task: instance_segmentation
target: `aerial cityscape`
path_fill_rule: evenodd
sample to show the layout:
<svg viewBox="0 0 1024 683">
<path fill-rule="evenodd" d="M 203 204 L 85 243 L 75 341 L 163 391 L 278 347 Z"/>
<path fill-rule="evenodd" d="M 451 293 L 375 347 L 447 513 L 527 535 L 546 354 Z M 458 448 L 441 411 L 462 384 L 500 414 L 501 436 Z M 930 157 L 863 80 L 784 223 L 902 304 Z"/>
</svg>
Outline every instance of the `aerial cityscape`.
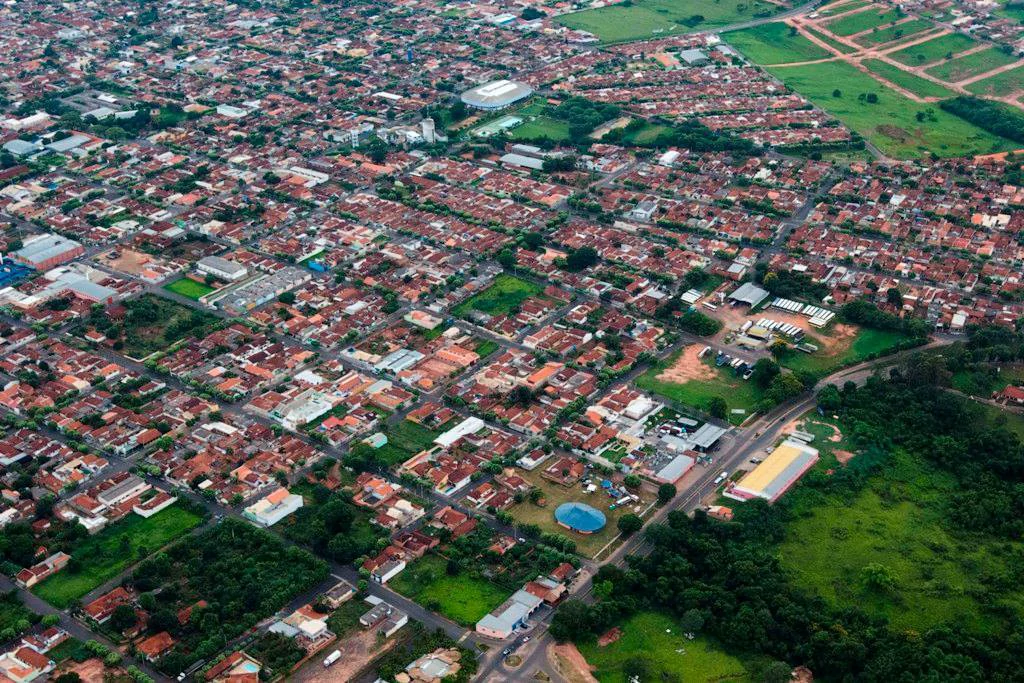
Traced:
<svg viewBox="0 0 1024 683">
<path fill-rule="evenodd" d="M 1015 0 L 517 0 L 513 1 L 327 0 L 8 0 L 0 6 L 0 612 L 0 683 L 520 682 L 577 683 L 1024 682 L 1024 2 Z"/>
</svg>

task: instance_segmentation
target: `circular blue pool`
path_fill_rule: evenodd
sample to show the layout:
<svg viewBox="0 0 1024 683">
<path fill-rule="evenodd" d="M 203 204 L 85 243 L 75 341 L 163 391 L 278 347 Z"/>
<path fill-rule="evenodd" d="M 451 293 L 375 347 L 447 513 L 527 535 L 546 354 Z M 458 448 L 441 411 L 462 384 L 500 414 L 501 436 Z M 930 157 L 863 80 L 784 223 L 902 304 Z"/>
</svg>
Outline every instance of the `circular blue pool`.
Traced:
<svg viewBox="0 0 1024 683">
<path fill-rule="evenodd" d="M 582 534 L 590 534 L 602 530 L 606 524 L 606 517 L 603 512 L 587 504 L 575 502 L 561 504 L 555 511 L 555 519 L 562 526 Z"/>
</svg>

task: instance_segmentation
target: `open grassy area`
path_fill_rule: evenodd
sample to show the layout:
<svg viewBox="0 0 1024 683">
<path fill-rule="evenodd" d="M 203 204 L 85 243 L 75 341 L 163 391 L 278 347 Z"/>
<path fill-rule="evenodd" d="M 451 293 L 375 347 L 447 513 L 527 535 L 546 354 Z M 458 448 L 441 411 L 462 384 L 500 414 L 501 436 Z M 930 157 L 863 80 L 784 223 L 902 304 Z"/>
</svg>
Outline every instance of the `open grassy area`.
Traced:
<svg viewBox="0 0 1024 683">
<path fill-rule="evenodd" d="M 681 384 L 662 380 L 657 377 L 675 362 L 679 354 L 674 355 L 652 367 L 635 380 L 638 387 L 683 404 L 706 410 L 710 400 L 715 397 L 722 397 L 726 402 L 729 410 L 728 419 L 735 424 L 740 424 L 754 411 L 757 404 L 763 397 L 763 391 L 755 383 L 737 376 L 730 367 L 715 367 L 711 358 L 703 361 L 715 370 L 717 377 L 713 380 L 691 380 Z M 744 413 L 731 413 L 735 409 L 742 409 Z"/>
<path fill-rule="evenodd" d="M 822 9 L 818 10 L 818 14 L 823 17 L 827 17 L 851 11 L 870 4 L 868 0 L 854 0 L 849 2 L 843 2 L 827 5 Z"/>
<path fill-rule="evenodd" d="M 882 27 L 905 16 L 901 11 L 880 6 L 836 19 L 826 25 L 826 28 L 834 34 L 843 37 L 852 35 L 878 27 Z"/>
<path fill-rule="evenodd" d="M 470 627 L 509 597 L 508 592 L 483 578 L 472 576 L 465 572 L 452 576 L 446 572 L 447 561 L 440 556 L 428 555 L 412 563 L 388 583 L 389 587 L 422 605 L 438 612 L 459 624 Z"/>
<path fill-rule="evenodd" d="M 819 346 L 819 351 L 810 354 L 795 350 L 791 350 L 782 357 L 781 363 L 793 370 L 807 370 L 824 376 L 845 365 L 853 364 L 877 355 L 883 355 L 888 351 L 894 350 L 897 345 L 906 340 L 906 337 L 898 332 L 861 328 L 852 339 L 838 341 L 832 348 L 826 350 L 824 344 L 811 336 L 806 336 L 805 341 Z"/>
<path fill-rule="evenodd" d="M 952 33 L 888 54 L 891 58 L 904 64 L 915 66 L 925 65 L 946 58 L 947 55 L 956 54 L 971 48 L 977 45 L 976 41 L 962 34 Z"/>
<path fill-rule="evenodd" d="M 958 489 L 956 480 L 899 451 L 890 464 L 851 500 L 843 497 L 823 498 L 818 492 L 801 498 L 799 487 L 789 494 L 796 513 L 779 552 L 781 562 L 797 584 L 839 607 L 856 606 L 876 616 L 886 616 L 895 627 L 921 630 L 945 622 L 959 623 L 972 631 L 988 631 L 999 627 L 1000 618 L 984 610 L 975 590 L 979 582 L 1005 584 L 1005 578 L 1013 574 L 1013 554 L 1007 551 L 1006 544 L 983 537 L 952 535 L 941 526 L 947 497 Z M 882 564 L 896 576 L 896 587 L 890 591 L 866 588 L 860 579 L 863 568 L 872 563 Z M 1024 592 L 1018 582 L 1012 582 L 999 591 L 1001 608 L 1024 615 Z"/>
<path fill-rule="evenodd" d="M 191 335 L 200 336 L 209 330 L 217 320 L 215 316 L 180 304 L 152 294 L 145 294 L 137 299 L 122 302 L 128 310 L 124 323 L 124 354 L 134 358 L 142 358 L 156 352 L 165 350 L 175 343 Z"/>
<path fill-rule="evenodd" d="M 530 140 L 541 138 L 546 138 L 556 141 L 564 141 L 569 139 L 569 126 L 568 122 L 558 120 L 548 116 L 540 115 L 529 119 L 525 119 L 524 123 L 509 131 L 509 137 L 513 139 Z"/>
<path fill-rule="evenodd" d="M 384 461 L 390 466 L 403 462 L 414 455 L 430 447 L 434 439 L 444 430 L 432 430 L 409 420 L 404 420 L 392 426 L 387 427 L 384 432 L 389 442 L 377 450 Z"/>
<path fill-rule="evenodd" d="M 621 625 L 622 635 L 618 640 L 603 647 L 593 642 L 581 645 L 580 650 L 589 664 L 595 667 L 594 676 L 602 683 L 627 683 L 628 677 L 623 668 L 631 660 L 641 660 L 647 663 L 651 676 L 642 680 L 661 680 L 664 675 L 685 683 L 736 683 L 750 679 L 742 663 L 719 649 L 706 638 L 687 639 L 678 625 L 668 616 L 652 612 L 641 612 L 632 616 Z"/>
<path fill-rule="evenodd" d="M 546 505 L 540 506 L 527 499 L 508 510 L 517 522 L 538 525 L 544 532 L 557 533 L 570 539 L 576 543 L 579 554 L 588 557 L 592 557 L 618 535 L 617 521 L 621 515 L 634 511 L 630 505 L 626 508 L 613 510 L 608 509 L 613 500 L 600 490 L 587 494 L 579 484 L 569 488 L 564 487 L 544 479 L 536 472 L 522 473 L 522 476 L 532 484 L 543 492 Z M 602 530 L 588 535 L 580 534 L 560 526 L 553 517 L 557 506 L 567 502 L 581 502 L 592 506 L 605 514 L 607 522 Z"/>
<path fill-rule="evenodd" d="M 865 46 L 872 46 L 907 39 L 935 27 L 931 22 L 920 19 L 913 19 L 893 26 L 889 26 L 875 30 L 856 39 L 856 43 Z"/>
<path fill-rule="evenodd" d="M 23 626 L 27 623 L 32 623 L 35 617 L 34 613 L 25 606 L 18 597 L 17 593 L 13 591 L 5 594 L 0 593 L 0 634 L 8 629 L 13 629 L 17 635 L 23 631 L 19 626 Z"/>
<path fill-rule="evenodd" d="M 959 58 L 943 62 L 927 69 L 926 73 L 940 79 L 954 83 L 989 71 L 1017 61 L 1012 55 L 1008 55 L 999 49 L 994 47 Z"/>
<path fill-rule="evenodd" d="M 760 64 L 774 64 L 818 59 L 831 56 L 828 52 L 798 33 L 793 35 L 790 27 L 782 22 L 775 22 L 724 34 L 724 39 L 751 60 Z"/>
<path fill-rule="evenodd" d="M 133 563 L 141 561 L 172 541 L 182 536 L 202 522 L 202 518 L 195 513 L 177 506 L 172 506 L 147 519 L 134 514 L 88 538 L 69 552 L 80 567 L 75 571 L 70 566 L 33 587 L 33 592 L 54 606 L 63 609 L 72 601 L 78 599 L 119 574 Z"/>
<path fill-rule="evenodd" d="M 626 144 L 643 145 L 651 143 L 664 133 L 671 133 L 671 128 L 667 126 L 658 124 L 649 123 L 634 131 L 627 131 L 623 133 L 622 142 Z"/>
<path fill-rule="evenodd" d="M 998 96 L 1017 91 L 1024 90 L 1024 65 L 969 84 L 966 89 L 977 95 L 984 96 Z"/>
<path fill-rule="evenodd" d="M 805 30 L 819 40 L 825 43 L 835 50 L 838 54 L 848 54 L 856 51 L 858 49 L 839 42 L 833 38 L 809 26 L 805 26 Z"/>
<path fill-rule="evenodd" d="M 187 277 L 183 277 L 171 283 L 164 285 L 164 289 L 192 299 L 197 300 L 209 293 L 215 291 L 215 288 Z"/>
<path fill-rule="evenodd" d="M 499 274 L 490 286 L 459 305 L 452 311 L 455 315 L 463 317 L 473 310 L 480 311 L 489 315 L 500 315 L 508 313 L 520 305 L 528 298 L 539 294 L 543 291 L 540 286 L 507 274 Z"/>
<path fill-rule="evenodd" d="M 921 97 L 932 97 L 943 98 L 954 97 L 956 93 L 938 84 L 901 69 L 881 60 L 873 59 L 865 59 L 862 63 L 872 72 L 893 83 L 908 90 Z"/>
<path fill-rule="evenodd" d="M 779 11 L 782 7 L 760 0 L 722 0 L 713 4 L 699 0 L 633 0 L 629 7 L 620 4 L 563 15 L 555 18 L 555 22 L 573 29 L 587 31 L 596 35 L 605 43 L 655 38 L 675 34 L 701 31 L 770 15 Z"/>
<path fill-rule="evenodd" d="M 943 157 L 968 155 L 1013 149 L 1018 145 L 992 134 L 935 107 L 932 116 L 923 121 L 917 121 L 916 114 L 929 107 L 913 102 L 848 64 L 837 62 L 827 62 L 813 65 L 772 67 L 770 71 L 792 88 L 832 114 L 880 148 L 883 152 L 897 158 L 917 158 L 931 152 Z M 876 94 L 879 100 L 873 104 L 859 98 L 872 93 Z M 841 97 L 834 97 L 834 90 L 839 90 Z"/>
<path fill-rule="evenodd" d="M 1012 384 L 1017 385 L 1024 384 L 1024 367 L 1008 365 L 1003 367 L 992 366 L 972 371 L 959 371 L 953 374 L 951 383 L 953 388 L 965 394 L 986 398 L 994 392 L 998 392 Z"/>
</svg>

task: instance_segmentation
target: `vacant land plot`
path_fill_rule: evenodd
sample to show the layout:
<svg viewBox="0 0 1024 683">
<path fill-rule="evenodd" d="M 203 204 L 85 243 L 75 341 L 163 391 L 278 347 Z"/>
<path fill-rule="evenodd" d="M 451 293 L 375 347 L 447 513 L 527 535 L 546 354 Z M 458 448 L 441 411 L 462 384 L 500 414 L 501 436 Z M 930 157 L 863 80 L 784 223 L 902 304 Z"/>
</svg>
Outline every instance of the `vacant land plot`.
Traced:
<svg viewBox="0 0 1024 683">
<path fill-rule="evenodd" d="M 0 633 L 11 629 L 16 635 L 22 633 L 35 619 L 35 614 L 23 605 L 16 592 L 0 593 Z"/>
<path fill-rule="evenodd" d="M 544 290 L 538 285 L 506 274 L 502 274 L 497 276 L 492 284 L 487 288 L 456 307 L 453 311 L 455 315 L 463 317 L 473 310 L 477 310 L 492 316 L 506 314 L 519 306 L 528 298 L 539 294 Z"/>
<path fill-rule="evenodd" d="M 936 83 L 920 77 L 880 60 L 874 59 L 867 59 L 862 62 L 869 70 L 887 80 L 921 97 L 930 97 L 943 98 L 954 97 L 956 93 Z"/>
<path fill-rule="evenodd" d="M 947 61 L 927 69 L 926 73 L 940 79 L 954 83 L 992 70 L 1016 61 L 1012 55 L 1008 55 L 996 48 L 990 48 L 962 57 Z"/>
<path fill-rule="evenodd" d="M 625 665 L 631 660 L 641 659 L 648 664 L 651 672 L 649 680 L 677 680 L 686 683 L 735 683 L 750 680 L 742 662 L 719 649 L 706 638 L 687 639 L 678 624 L 669 617 L 656 612 L 641 612 L 631 617 L 622 624 L 620 638 L 604 646 L 592 642 L 580 645 L 580 651 L 594 670 L 594 676 L 602 683 L 627 683 L 629 677 L 625 671 Z"/>
<path fill-rule="evenodd" d="M 124 353 L 133 358 L 141 358 L 158 351 L 164 351 L 173 344 L 191 335 L 200 336 L 218 320 L 213 315 L 193 309 L 161 297 L 150 294 L 145 294 L 137 299 L 123 302 L 128 311 L 124 323 Z"/>
<path fill-rule="evenodd" d="M 165 289 L 185 297 L 196 300 L 214 291 L 215 288 L 186 276 L 164 286 Z"/>
<path fill-rule="evenodd" d="M 986 96 L 1002 96 L 1024 90 L 1024 65 L 1001 73 L 994 76 L 977 81 L 967 86 L 967 90 L 977 95 Z"/>
<path fill-rule="evenodd" d="M 456 575 L 448 575 L 446 559 L 435 555 L 427 555 L 411 564 L 387 584 L 394 590 L 464 626 L 471 626 L 509 597 L 508 592 L 485 579 L 472 576 L 463 571 Z"/>
<path fill-rule="evenodd" d="M 118 575 L 131 564 L 145 559 L 167 544 L 183 535 L 200 524 L 203 520 L 198 514 L 173 505 L 147 519 L 133 514 L 124 520 L 86 539 L 70 552 L 78 567 L 77 571 L 69 567 L 47 579 L 33 588 L 33 592 L 56 607 L 62 608 Z"/>
<path fill-rule="evenodd" d="M 725 39 L 749 59 L 760 64 L 774 64 L 819 59 L 831 56 L 828 52 L 798 33 L 794 35 L 791 28 L 782 22 L 775 22 L 724 34 Z"/>
<path fill-rule="evenodd" d="M 727 367 L 715 367 L 711 359 L 697 359 L 691 346 L 664 361 L 653 366 L 637 379 L 637 386 L 683 404 L 706 410 L 711 399 L 718 397 L 726 401 L 729 419 L 735 424 L 740 424 L 752 413 L 763 396 L 763 391 L 753 382 L 738 377 L 732 369 Z M 694 378 L 680 382 L 684 376 L 679 373 L 687 369 L 699 371 L 701 375 L 688 375 Z M 690 368 L 679 367 L 680 363 L 686 363 Z M 744 411 L 733 414 L 732 410 Z"/>
<path fill-rule="evenodd" d="M 896 158 L 916 158 L 931 152 L 943 157 L 968 155 L 1013 149 L 1016 145 L 1010 141 L 987 132 L 937 108 L 931 118 L 918 122 L 915 114 L 925 108 L 883 85 L 877 80 L 846 63 L 829 62 L 814 65 L 773 67 L 769 70 L 792 88 L 835 116 L 876 145 L 884 152 Z M 875 93 L 879 100 L 874 104 L 861 100 L 860 95 Z M 833 96 L 837 89 L 841 97 Z"/>
<path fill-rule="evenodd" d="M 911 66 L 918 66 L 932 63 L 961 52 L 965 51 L 976 46 L 977 42 L 963 34 L 952 33 L 888 54 L 892 59 Z"/>
<path fill-rule="evenodd" d="M 874 615 L 887 617 L 896 628 L 922 630 L 944 622 L 958 623 L 973 631 L 988 631 L 998 627 L 1001 619 L 983 609 L 974 587 L 979 577 L 1005 576 L 1011 570 L 1012 556 L 1001 552 L 1002 543 L 978 537 L 961 538 L 948 533 L 941 524 L 944 504 L 958 488 L 954 479 L 905 454 L 895 453 L 891 464 L 852 500 L 847 498 L 823 499 L 819 493 L 801 499 L 799 487 L 790 493 L 799 512 L 789 526 L 779 553 L 783 566 L 799 585 L 818 594 L 837 607 L 858 607 Z M 895 587 L 888 592 L 865 588 L 860 577 L 865 566 L 876 563 L 888 568 L 895 578 Z M 1017 583 L 1000 593 L 1002 607 L 1019 615 L 1024 613 L 1024 592 Z"/>
<path fill-rule="evenodd" d="M 880 27 L 903 18 L 905 14 L 895 9 L 887 9 L 884 7 L 876 9 L 869 9 L 839 18 L 826 25 L 827 29 L 834 34 L 843 37 L 856 34 L 876 27 Z"/>
<path fill-rule="evenodd" d="M 868 0 L 852 0 L 854 1 L 836 3 L 829 5 L 817 12 L 821 17 L 827 17 L 851 11 L 870 4 Z"/>
<path fill-rule="evenodd" d="M 832 328 L 828 335 L 823 335 L 819 338 L 807 337 L 805 341 L 823 347 L 818 351 L 810 354 L 794 350 L 789 351 L 782 359 L 782 364 L 793 370 L 807 370 L 820 375 L 826 375 L 841 367 L 884 354 L 894 349 L 907 338 L 900 333 L 866 328 L 857 329 L 847 325 L 837 325 Z"/>
<path fill-rule="evenodd" d="M 443 430 L 431 430 L 410 420 L 404 420 L 384 430 L 389 442 L 377 450 L 381 458 L 389 466 L 403 462 L 418 453 L 430 447 L 435 439 Z"/>
<path fill-rule="evenodd" d="M 910 38 L 934 27 L 931 22 L 919 19 L 914 19 L 894 25 L 875 30 L 856 39 L 857 43 L 864 46 L 879 45 L 893 41 Z"/>
<path fill-rule="evenodd" d="M 849 54 L 857 51 L 857 47 L 852 47 L 840 42 L 829 36 L 809 26 L 805 26 L 805 31 L 814 36 L 814 37 L 828 45 L 839 54 Z"/>
<path fill-rule="evenodd" d="M 573 29 L 587 31 L 596 35 L 604 42 L 618 42 L 651 38 L 660 36 L 704 30 L 773 14 L 779 10 L 781 6 L 759 0 L 748 2 L 737 0 L 723 0 L 714 4 L 697 0 L 634 0 L 630 6 L 615 5 L 566 14 L 555 19 L 558 23 Z"/>
</svg>

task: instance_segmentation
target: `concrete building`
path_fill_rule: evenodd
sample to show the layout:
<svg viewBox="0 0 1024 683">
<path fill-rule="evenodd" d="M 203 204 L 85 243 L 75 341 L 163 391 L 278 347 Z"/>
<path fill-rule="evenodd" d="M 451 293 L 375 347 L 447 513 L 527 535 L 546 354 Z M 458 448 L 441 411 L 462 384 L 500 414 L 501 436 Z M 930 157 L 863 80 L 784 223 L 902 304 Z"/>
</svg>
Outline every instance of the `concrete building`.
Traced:
<svg viewBox="0 0 1024 683">
<path fill-rule="evenodd" d="M 44 233 L 32 236 L 24 240 L 22 248 L 10 254 L 13 260 L 41 271 L 50 269 L 67 262 L 84 254 L 84 248 L 82 244 L 59 235 L 50 233 Z"/>
<path fill-rule="evenodd" d="M 279 487 L 263 498 L 244 509 L 243 516 L 258 525 L 264 527 L 272 526 L 297 510 L 304 506 L 302 496 L 290 493 L 283 487 Z"/>
<path fill-rule="evenodd" d="M 523 625 L 526 621 L 543 603 L 543 599 L 524 590 L 520 589 L 501 605 L 476 623 L 476 631 L 485 636 L 497 639 L 505 639 L 512 635 L 517 628 Z"/>
<path fill-rule="evenodd" d="M 421 121 L 421 134 L 424 141 L 428 144 L 434 144 L 437 140 L 435 124 L 433 118 L 426 118 Z"/>
<path fill-rule="evenodd" d="M 208 274 L 223 280 L 230 282 L 235 282 L 245 277 L 248 272 L 247 268 L 243 265 L 218 256 L 209 256 L 201 259 L 197 262 L 197 270 L 202 273 Z"/>
<path fill-rule="evenodd" d="M 463 93 L 461 97 L 462 101 L 469 106 L 479 109 L 488 110 L 498 110 L 509 106 L 528 97 L 533 93 L 533 89 L 524 84 L 508 80 L 498 80 L 475 87 Z"/>
</svg>

